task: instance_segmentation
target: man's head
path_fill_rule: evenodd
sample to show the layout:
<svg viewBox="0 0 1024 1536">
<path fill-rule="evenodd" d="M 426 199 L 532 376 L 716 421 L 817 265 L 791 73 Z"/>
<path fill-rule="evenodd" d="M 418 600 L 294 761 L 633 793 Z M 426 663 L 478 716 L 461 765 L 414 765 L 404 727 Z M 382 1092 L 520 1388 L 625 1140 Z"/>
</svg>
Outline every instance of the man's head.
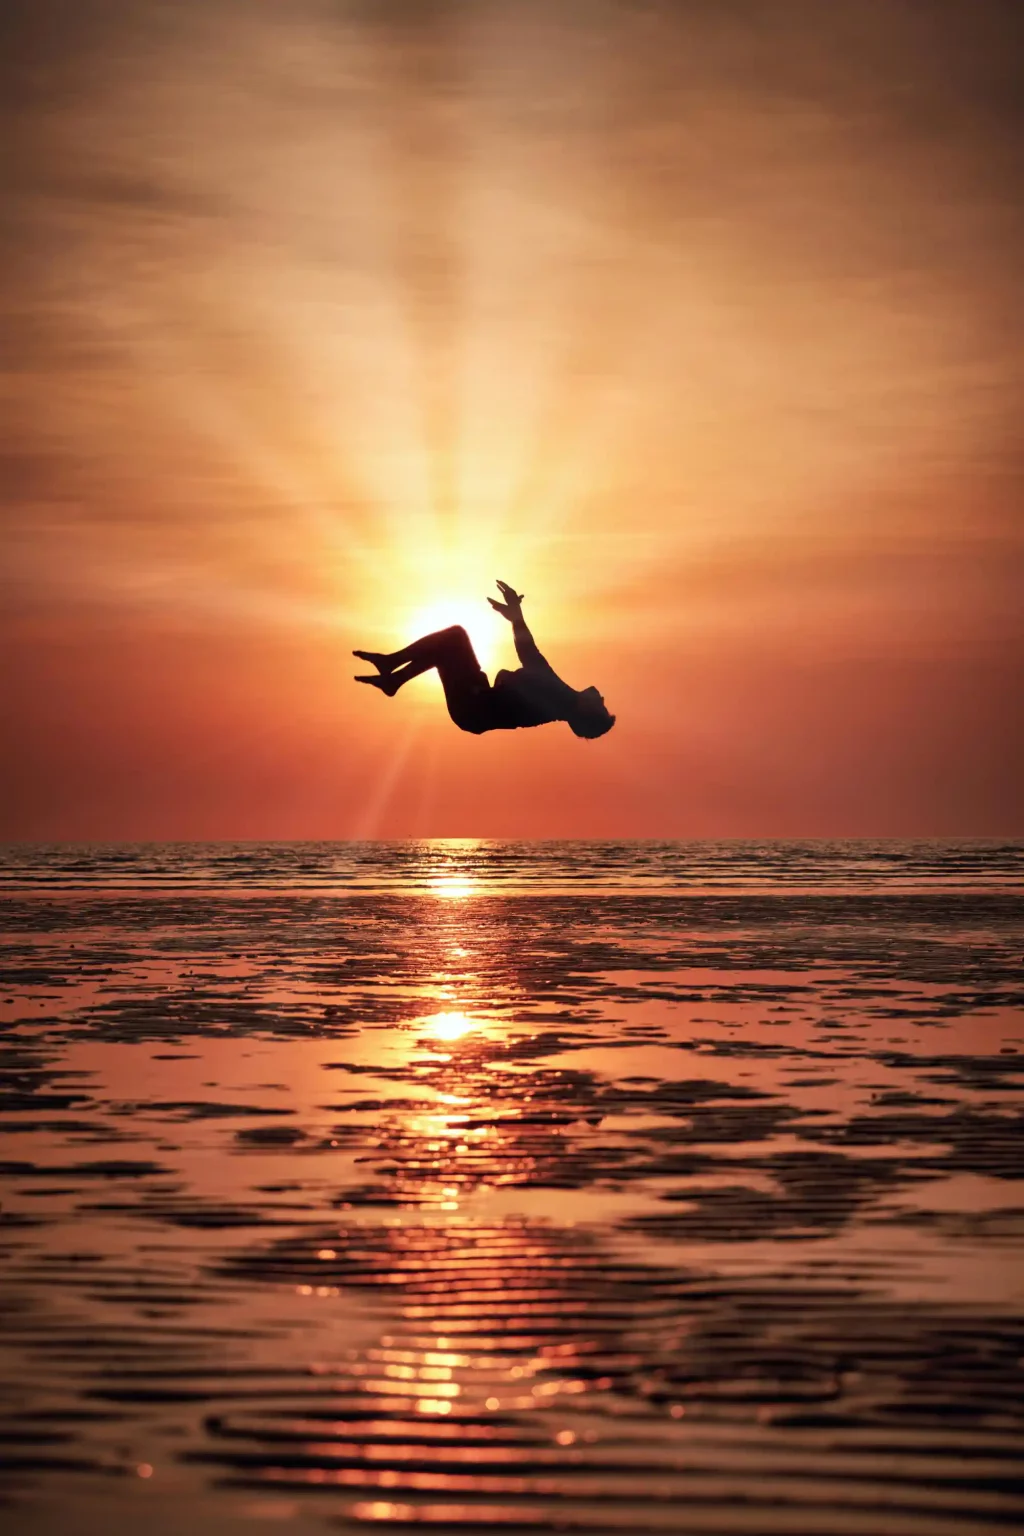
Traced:
<svg viewBox="0 0 1024 1536">
<path fill-rule="evenodd" d="M 614 725 L 616 717 L 609 712 L 602 696 L 596 687 L 591 686 L 578 692 L 571 712 L 567 717 L 567 722 L 575 735 L 588 739 L 594 739 L 603 735 Z"/>
</svg>

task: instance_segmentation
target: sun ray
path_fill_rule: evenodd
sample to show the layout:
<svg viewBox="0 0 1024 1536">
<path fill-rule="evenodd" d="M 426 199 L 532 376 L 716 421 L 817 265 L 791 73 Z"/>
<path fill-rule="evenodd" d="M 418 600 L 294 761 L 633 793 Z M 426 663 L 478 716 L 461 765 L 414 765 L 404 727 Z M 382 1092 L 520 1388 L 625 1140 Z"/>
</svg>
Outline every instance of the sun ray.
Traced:
<svg viewBox="0 0 1024 1536">
<path fill-rule="evenodd" d="M 423 717 L 410 711 L 406 717 L 406 726 L 389 754 L 383 770 L 373 782 L 365 802 L 352 819 L 348 835 L 354 841 L 370 841 L 376 836 L 403 772 L 410 760 L 424 728 Z"/>
</svg>

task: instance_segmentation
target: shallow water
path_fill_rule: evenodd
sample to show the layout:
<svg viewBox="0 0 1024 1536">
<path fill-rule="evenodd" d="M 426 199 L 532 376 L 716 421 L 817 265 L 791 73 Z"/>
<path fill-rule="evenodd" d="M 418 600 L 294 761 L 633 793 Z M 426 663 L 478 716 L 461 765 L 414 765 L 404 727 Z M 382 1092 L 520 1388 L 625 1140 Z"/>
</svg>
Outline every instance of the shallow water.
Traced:
<svg viewBox="0 0 1024 1536">
<path fill-rule="evenodd" d="M 656 1531 L 948 1535 L 1024 1525 L 1024 894 L 1020 845 L 430 845 L 10 850 L 0 957 L 0 1210 L 4 1529 L 74 1532 L 285 1529 Z"/>
</svg>

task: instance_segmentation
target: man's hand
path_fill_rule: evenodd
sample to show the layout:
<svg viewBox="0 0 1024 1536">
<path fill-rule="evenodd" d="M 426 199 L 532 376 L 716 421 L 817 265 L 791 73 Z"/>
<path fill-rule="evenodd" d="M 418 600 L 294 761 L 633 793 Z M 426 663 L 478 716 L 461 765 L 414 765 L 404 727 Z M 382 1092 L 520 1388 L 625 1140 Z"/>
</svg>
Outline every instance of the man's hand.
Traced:
<svg viewBox="0 0 1024 1536">
<path fill-rule="evenodd" d="M 493 598 L 488 598 L 489 604 L 511 622 L 521 614 L 521 606 L 524 595 L 515 593 L 515 589 L 499 579 L 497 585 L 504 601 L 500 602 Z"/>
</svg>

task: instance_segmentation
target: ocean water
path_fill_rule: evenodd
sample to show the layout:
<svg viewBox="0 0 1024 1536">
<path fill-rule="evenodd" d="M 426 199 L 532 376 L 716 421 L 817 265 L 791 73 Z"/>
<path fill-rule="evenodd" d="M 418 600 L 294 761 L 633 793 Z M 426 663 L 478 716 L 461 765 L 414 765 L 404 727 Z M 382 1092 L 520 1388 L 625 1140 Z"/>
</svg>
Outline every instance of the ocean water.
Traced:
<svg viewBox="0 0 1024 1536">
<path fill-rule="evenodd" d="M 694 1536 L 949 1536 L 1024 1528 L 1024 844 L 1003 843 L 457 843 L 10 848 L 0 860 L 0 1516 L 10 1533 L 329 1531 L 687 1532 Z"/>
</svg>

